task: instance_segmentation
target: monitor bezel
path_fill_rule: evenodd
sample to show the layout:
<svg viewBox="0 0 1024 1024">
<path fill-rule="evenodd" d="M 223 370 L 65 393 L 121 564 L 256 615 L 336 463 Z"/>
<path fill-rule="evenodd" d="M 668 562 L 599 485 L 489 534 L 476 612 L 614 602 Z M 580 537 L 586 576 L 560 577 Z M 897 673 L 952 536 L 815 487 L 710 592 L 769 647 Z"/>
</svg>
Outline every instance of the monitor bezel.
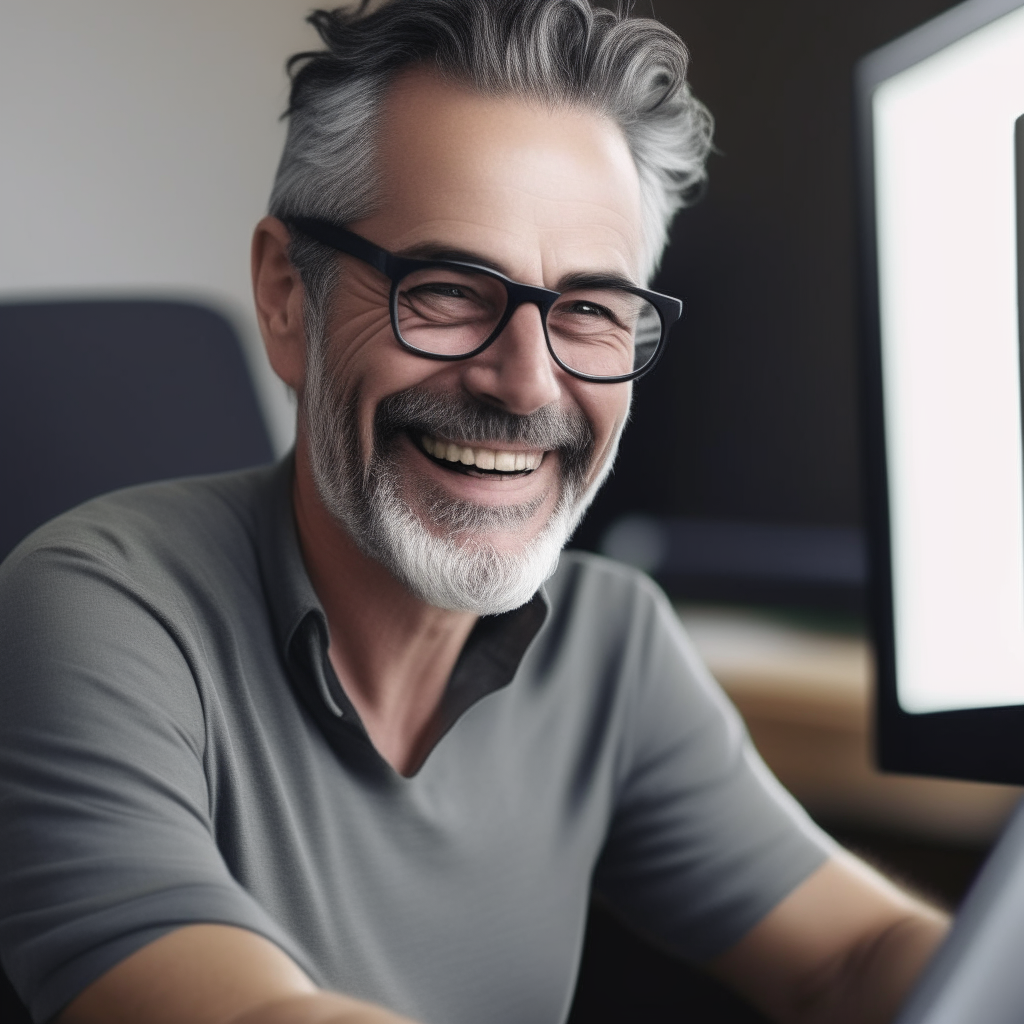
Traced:
<svg viewBox="0 0 1024 1024">
<path fill-rule="evenodd" d="M 869 558 L 868 608 L 876 655 L 875 758 L 881 770 L 1024 785 L 1024 705 L 912 714 L 900 707 L 897 691 L 888 483 L 886 460 L 876 228 L 874 142 L 872 99 L 878 85 L 997 19 L 1024 6 L 1024 0 L 968 0 L 864 57 L 855 68 L 855 145 L 859 190 L 861 301 L 861 399 L 865 514 Z M 1024 210 L 1018 199 L 1018 240 Z"/>
</svg>

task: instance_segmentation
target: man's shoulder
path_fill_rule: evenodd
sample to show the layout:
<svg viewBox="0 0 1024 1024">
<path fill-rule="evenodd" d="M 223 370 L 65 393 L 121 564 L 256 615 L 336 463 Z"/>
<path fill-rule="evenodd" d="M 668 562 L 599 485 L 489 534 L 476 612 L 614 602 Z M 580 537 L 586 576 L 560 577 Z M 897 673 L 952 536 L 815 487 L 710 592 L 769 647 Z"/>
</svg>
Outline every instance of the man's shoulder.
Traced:
<svg viewBox="0 0 1024 1024">
<path fill-rule="evenodd" d="M 259 517 L 272 498 L 272 478 L 281 467 L 270 466 L 206 476 L 175 479 L 128 487 L 93 498 L 47 522 L 21 541 L 0 566 L 0 582 L 44 566 L 81 567 L 87 565 L 138 578 L 153 577 L 173 578 L 185 565 L 211 567 L 237 560 L 253 561 Z"/>
<path fill-rule="evenodd" d="M 574 646 L 581 644 L 615 650 L 652 630 L 678 632 L 679 625 L 668 598 L 654 580 L 635 568 L 589 552 L 568 549 L 562 555 L 557 569 L 544 588 L 550 610 L 546 631 L 551 641 Z"/>
<path fill-rule="evenodd" d="M 601 605 L 622 608 L 624 604 L 660 604 L 667 600 L 662 590 L 648 575 L 633 567 L 594 553 L 569 548 L 562 553 L 557 569 L 545 586 L 549 601 L 553 607 L 565 602 L 598 601 Z"/>
</svg>

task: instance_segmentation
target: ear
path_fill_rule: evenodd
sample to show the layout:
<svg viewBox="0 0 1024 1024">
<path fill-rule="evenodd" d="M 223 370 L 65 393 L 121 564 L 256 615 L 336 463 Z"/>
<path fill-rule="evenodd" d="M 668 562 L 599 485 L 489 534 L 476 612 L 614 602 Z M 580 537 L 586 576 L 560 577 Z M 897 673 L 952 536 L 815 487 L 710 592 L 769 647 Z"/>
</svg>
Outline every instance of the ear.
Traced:
<svg viewBox="0 0 1024 1024">
<path fill-rule="evenodd" d="M 290 235 L 286 226 L 278 218 L 267 216 L 256 225 L 253 238 L 251 259 L 254 296 L 258 322 L 270 363 L 277 375 L 297 393 L 301 393 L 305 372 L 305 351 L 306 343 L 303 319 L 304 290 L 299 274 L 288 258 Z"/>
</svg>

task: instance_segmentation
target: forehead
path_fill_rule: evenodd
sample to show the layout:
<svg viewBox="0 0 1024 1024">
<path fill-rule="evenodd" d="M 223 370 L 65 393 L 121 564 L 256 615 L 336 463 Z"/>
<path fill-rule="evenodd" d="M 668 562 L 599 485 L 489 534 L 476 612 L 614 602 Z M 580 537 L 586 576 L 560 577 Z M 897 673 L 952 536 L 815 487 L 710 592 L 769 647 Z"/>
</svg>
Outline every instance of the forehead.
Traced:
<svg viewBox="0 0 1024 1024">
<path fill-rule="evenodd" d="M 597 265 L 635 275 L 640 249 L 640 194 L 636 168 L 623 135 L 614 123 L 593 111 L 571 107 L 554 107 L 516 97 L 483 95 L 418 69 L 399 78 L 386 97 L 378 138 L 378 168 L 383 189 L 381 212 L 371 218 L 392 248 L 403 248 L 426 242 L 452 242 L 506 262 L 508 273 L 534 278 Z"/>
</svg>

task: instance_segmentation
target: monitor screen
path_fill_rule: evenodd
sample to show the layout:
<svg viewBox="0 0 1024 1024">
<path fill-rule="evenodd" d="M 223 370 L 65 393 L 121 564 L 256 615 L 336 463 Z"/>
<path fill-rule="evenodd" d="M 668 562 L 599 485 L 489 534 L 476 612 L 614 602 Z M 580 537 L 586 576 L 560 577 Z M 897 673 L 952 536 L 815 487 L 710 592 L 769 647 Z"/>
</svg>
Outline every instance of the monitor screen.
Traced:
<svg viewBox="0 0 1024 1024">
<path fill-rule="evenodd" d="M 970 0 L 862 60 L 857 77 L 865 262 L 866 417 L 874 610 L 878 654 L 881 763 L 887 768 L 1024 782 L 1024 603 L 1024 431 L 1021 396 L 1020 237 L 1024 123 L 1024 5 L 1018 0 Z M 1013 735 L 1015 749 L 996 749 Z"/>
</svg>

